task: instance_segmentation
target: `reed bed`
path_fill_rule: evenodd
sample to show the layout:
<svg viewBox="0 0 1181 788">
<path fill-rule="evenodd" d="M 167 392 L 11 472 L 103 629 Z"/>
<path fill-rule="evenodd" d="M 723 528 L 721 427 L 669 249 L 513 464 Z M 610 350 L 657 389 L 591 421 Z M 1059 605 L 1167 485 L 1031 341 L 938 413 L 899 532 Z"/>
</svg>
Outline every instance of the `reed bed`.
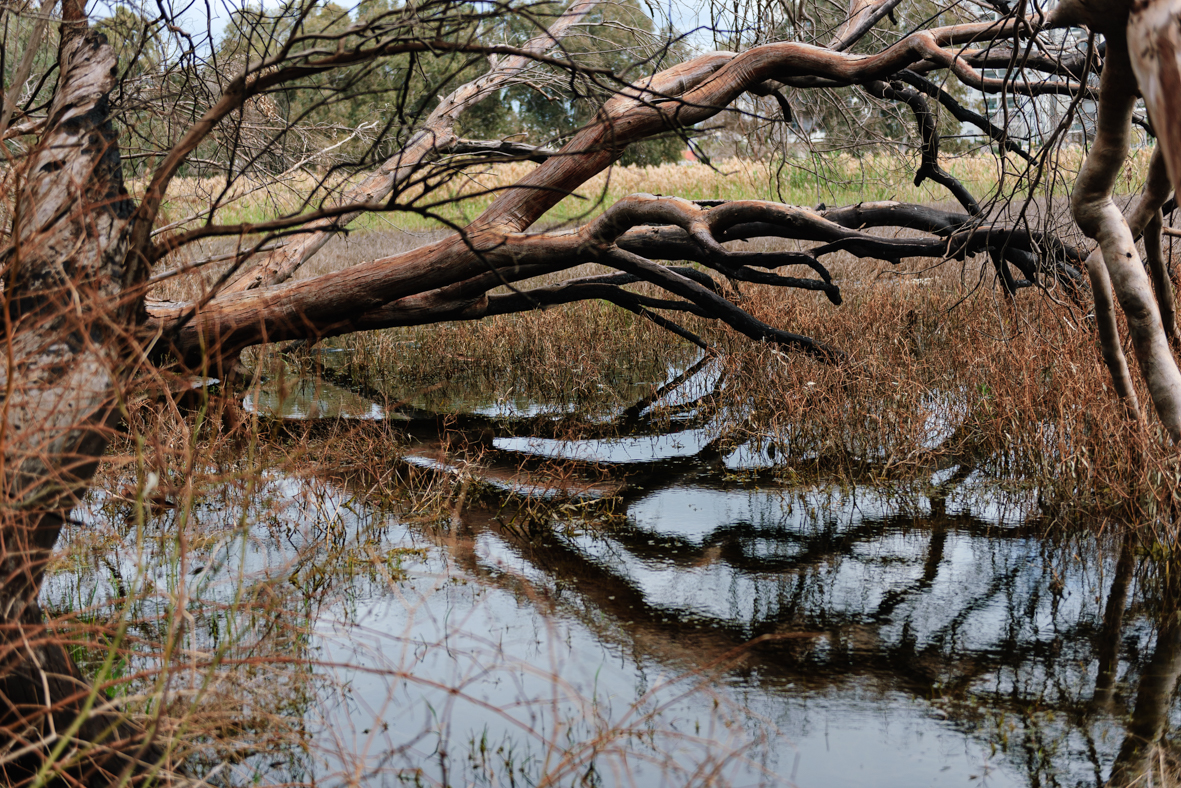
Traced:
<svg viewBox="0 0 1181 788">
<path fill-rule="evenodd" d="M 1089 317 L 1048 295 L 1027 290 L 1012 304 L 998 292 L 990 270 L 949 265 L 904 277 L 882 268 L 858 288 L 846 288 L 847 302 L 838 309 L 795 293 L 752 292 L 751 309 L 765 319 L 778 318 L 798 331 L 819 337 L 849 354 L 844 364 L 828 365 L 726 339 L 728 361 L 735 381 L 732 404 L 750 412 L 748 430 L 761 432 L 774 441 L 794 472 L 812 469 L 878 478 L 928 476 L 939 470 L 957 468 L 995 484 L 1035 490 L 1042 509 L 1073 521 L 1081 515 L 1118 512 L 1140 524 L 1167 522 L 1175 513 L 1179 478 L 1176 457 L 1159 425 L 1131 422 L 1113 393 Z"/>
</svg>

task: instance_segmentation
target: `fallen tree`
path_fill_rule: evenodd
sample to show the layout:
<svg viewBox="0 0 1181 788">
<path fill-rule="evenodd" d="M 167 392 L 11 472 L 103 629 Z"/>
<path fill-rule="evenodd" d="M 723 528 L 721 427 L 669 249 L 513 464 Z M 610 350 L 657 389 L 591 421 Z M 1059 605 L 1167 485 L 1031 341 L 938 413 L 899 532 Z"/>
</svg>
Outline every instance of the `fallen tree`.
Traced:
<svg viewBox="0 0 1181 788">
<path fill-rule="evenodd" d="M 119 420 L 126 397 L 161 362 L 215 369 L 249 345 L 448 320 L 469 320 L 588 299 L 611 301 L 703 346 L 706 341 L 676 322 L 679 313 L 720 322 L 751 339 L 840 364 L 842 350 L 744 312 L 727 281 L 814 290 L 839 306 L 842 294 L 823 260 L 836 252 L 887 261 L 918 257 L 938 261 L 987 256 L 1008 296 L 1032 285 L 1085 301 L 1087 272 L 1106 362 L 1128 413 L 1144 419 L 1118 333 L 1115 302 L 1123 309 L 1155 413 L 1173 440 L 1181 440 L 1181 377 L 1169 344 L 1175 337 L 1173 296 L 1161 249 L 1162 208 L 1181 175 L 1181 123 L 1176 122 L 1178 3 L 1085 5 L 1067 0 L 1048 15 L 1024 5 L 993 20 L 964 19 L 875 40 L 875 27 L 899 6 L 894 0 L 856 1 L 823 40 L 772 40 L 733 52 L 711 52 L 660 68 L 672 46 L 654 47 L 624 74 L 564 46 L 596 9 L 588 0 L 546 17 L 544 7 L 491 6 L 483 12 L 451 1 L 397 7 L 310 27 L 313 2 L 242 24 L 252 58 L 228 74 L 210 42 L 196 43 L 167 11 L 149 19 L 132 61 L 153 47 L 157 71 L 137 72 L 89 22 L 78 0 L 63 0 L 59 12 L 4 9 L 35 20 L 5 95 L 0 127 L 8 141 L 9 224 L 4 250 L 5 390 L 1 435 L 5 508 L 0 530 L 0 643 L 0 764 L 11 785 L 54 774 L 89 784 L 133 782 L 170 774 L 169 743 L 124 722 L 48 633 L 36 600 L 51 553 Z M 900 109 L 921 152 L 915 179 L 944 187 L 961 210 L 888 202 L 815 209 L 764 201 L 695 202 L 674 196 L 631 195 L 573 227 L 539 228 L 547 212 L 638 144 L 663 135 L 683 136 L 729 112 L 791 125 L 795 94 L 846 88 Z M 1071 201 L 1074 218 L 1096 247 L 1090 251 L 1022 218 L 1031 195 L 1013 216 L 956 180 L 941 164 L 938 110 L 971 125 L 1008 156 L 1046 167 L 1009 129 L 965 105 L 952 83 L 988 94 L 1098 101 L 1098 126 Z M 523 86 L 605 99 L 583 127 L 559 140 L 467 140 L 457 131 L 464 115 L 504 90 Z M 454 231 L 434 243 L 316 276 L 295 277 L 328 240 L 368 213 L 408 212 L 449 221 Z M 341 96 L 366 94 L 375 68 L 389 62 L 403 63 L 390 91 L 396 99 L 372 139 L 361 126 L 293 163 L 279 156 L 290 136 L 328 133 L 308 119 Z M 519 181 L 488 196 L 488 205 L 470 222 L 447 220 L 442 185 L 489 157 L 542 162 Z M 262 218 L 221 221 L 232 195 L 260 171 L 275 189 L 298 172 L 312 173 L 294 207 Z M 1111 198 L 1137 120 L 1159 132 L 1158 154 L 1132 216 L 1126 219 Z M 186 172 L 220 177 L 207 202 L 188 218 L 172 219 L 169 198 Z M 192 275 L 211 262 L 223 265 L 214 279 L 188 300 L 161 300 L 153 288 Z M 521 44 L 490 40 L 487 27 L 509 14 L 530 32 Z M 240 239 L 236 252 L 195 263 L 189 252 L 216 237 Z M 804 244 L 801 251 L 740 251 L 733 241 L 787 238 Z M 418 94 L 452 82 L 485 58 L 489 68 L 431 104 Z M 427 85 L 416 62 L 442 56 L 458 64 Z M 1074 26 L 1090 32 L 1082 53 L 1055 31 Z M 588 262 L 615 272 L 553 278 Z M 147 161 L 133 199 L 123 171 Z M 44 42 L 58 53 L 40 74 L 33 66 Z M 304 90 L 323 97 L 302 109 L 290 99 Z M 1135 118 L 1136 90 L 1144 93 L 1148 118 Z M 1050 137 L 1060 139 L 1074 120 L 1069 111 Z M 353 158 L 341 161 L 327 155 L 347 142 Z M 1134 244 L 1145 235 L 1147 271 Z"/>
</svg>

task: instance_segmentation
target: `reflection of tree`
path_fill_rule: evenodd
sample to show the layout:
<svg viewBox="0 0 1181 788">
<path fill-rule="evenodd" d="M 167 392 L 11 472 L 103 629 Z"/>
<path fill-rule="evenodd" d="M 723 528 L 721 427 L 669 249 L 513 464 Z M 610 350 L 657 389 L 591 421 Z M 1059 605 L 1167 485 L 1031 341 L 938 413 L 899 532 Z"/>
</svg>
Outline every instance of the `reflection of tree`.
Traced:
<svg viewBox="0 0 1181 788">
<path fill-rule="evenodd" d="M 232 737 L 197 737 L 174 749 L 175 758 L 194 773 L 207 774 L 221 763 L 243 760 L 265 773 L 281 772 L 297 785 L 316 772 L 327 746 L 319 736 L 322 710 L 343 692 L 319 663 L 314 634 L 317 621 L 347 618 L 351 609 L 342 599 L 386 588 L 397 569 L 397 554 L 368 550 L 389 541 L 386 512 L 370 506 L 353 507 L 333 486 L 315 479 L 295 482 L 284 476 L 259 486 L 228 483 L 189 507 L 140 509 L 134 500 L 111 495 L 91 498 L 82 516 L 107 523 L 113 544 L 132 545 L 143 542 L 146 555 L 142 564 L 127 563 L 127 555 L 102 550 L 102 569 L 94 572 L 84 561 L 48 578 L 43 599 L 72 655 L 84 672 L 108 678 L 119 695 L 151 697 L 161 683 L 167 683 L 175 717 L 196 731 L 233 731 Z M 99 672 L 110 647 L 127 666 L 123 677 Z M 124 466 L 104 476 L 105 486 L 125 490 L 133 478 Z M 26 705 L 44 702 L 34 693 L 20 694 L 16 684 L 6 702 Z M 177 554 L 177 534 L 191 546 L 186 559 Z"/>
<path fill-rule="evenodd" d="M 1181 670 L 1181 608 L 1180 592 L 1174 580 L 1163 590 L 1159 614 L 1159 628 L 1153 653 L 1141 674 L 1135 705 L 1127 725 L 1127 733 L 1113 767 L 1109 785 L 1117 787 L 1147 784 L 1152 784 L 1155 770 L 1155 752 L 1168 723 L 1168 715 Z"/>
<path fill-rule="evenodd" d="M 1167 718 L 1172 688 L 1181 669 L 1181 633 L 1176 623 L 1177 599 L 1150 582 L 1134 582 L 1136 543 L 1127 541 L 1109 555 L 1100 543 L 1062 545 L 1062 555 L 1081 553 L 1086 571 L 1066 560 L 1050 561 L 1057 547 L 1037 518 L 1011 527 L 953 511 L 946 500 L 892 514 L 889 506 L 876 507 L 864 491 L 811 498 L 787 488 L 781 504 L 756 505 L 695 539 L 621 518 L 608 519 L 593 539 L 565 537 L 560 529 L 522 529 L 523 518 L 549 515 L 534 500 L 506 506 L 503 498 L 489 494 L 463 511 L 447 533 L 424 527 L 419 532 L 446 551 L 462 572 L 513 593 L 543 614 L 574 618 L 598 638 L 647 664 L 655 662 L 674 672 L 700 671 L 701 681 L 750 682 L 773 699 L 789 684 L 808 694 L 848 688 L 936 703 L 932 712 L 985 745 L 994 745 L 1035 784 L 1064 784 L 1063 774 L 1090 761 L 1100 784 L 1115 756 L 1098 734 L 1125 714 L 1116 677 L 1140 688 L 1115 777 L 1130 785 L 1144 771 Z M 287 597 L 265 607 L 253 622 L 262 662 L 286 647 L 280 635 L 316 618 L 335 599 L 384 587 L 383 577 L 356 563 L 356 545 L 384 543 L 383 517 L 373 513 L 346 514 L 325 491 L 305 493 L 298 504 L 287 489 L 247 505 L 253 543 L 268 567 L 283 563 L 282 582 L 270 589 L 246 589 L 261 601 L 285 588 Z M 682 597 L 657 597 L 634 566 L 662 572 L 687 587 L 697 578 L 720 577 L 759 605 L 703 608 Z M 1121 664 L 1118 645 L 1123 631 L 1141 631 L 1156 614 L 1170 616 L 1145 664 L 1132 653 Z M 211 535 L 238 527 L 240 508 L 195 510 L 202 531 Z M 215 632 L 228 611 L 210 596 L 193 611 L 195 632 Z M 733 494 L 778 495 L 749 489 L 698 465 L 695 483 Z M 477 546 L 492 539 L 509 549 L 528 567 L 514 572 L 487 560 Z M 1082 574 L 1098 566 L 1112 566 L 1110 587 L 1101 600 L 1083 586 Z M 1020 723 L 1005 743 L 997 722 L 1002 718 Z M 877 568 L 890 566 L 892 582 L 874 588 Z M 177 530 L 174 511 L 160 516 L 161 531 Z M 163 637 L 163 629 L 141 633 L 146 643 Z M 289 529 L 296 521 L 315 525 L 306 533 Z M 288 498 L 301 511 L 272 509 Z M 371 480 L 357 484 L 358 497 L 372 491 Z M 289 710 L 292 721 L 307 716 L 305 708 Z M 1063 745 L 1070 738 L 1087 742 L 1085 747 Z M 657 463 L 644 472 L 657 479 Z"/>
<path fill-rule="evenodd" d="M 935 514 L 846 518 L 822 511 L 813 518 L 727 522 L 696 540 L 629 523 L 609 525 L 592 552 L 548 529 L 526 533 L 512 524 L 514 512 L 475 505 L 462 514 L 460 533 L 442 542 L 462 568 L 489 583 L 512 589 L 550 613 L 573 616 L 606 642 L 676 670 L 715 669 L 739 677 L 755 674 L 764 687 L 795 685 L 811 691 L 866 683 L 884 693 L 901 691 L 920 701 L 935 699 L 952 724 L 997 747 L 1036 784 L 1059 784 L 1061 775 L 1091 762 L 1095 774 L 1106 771 L 1093 726 L 1110 724 L 1108 716 L 1096 716 L 1093 701 L 1114 688 L 1121 631 L 1133 561 L 1130 543 L 1120 552 L 1104 614 L 1101 603 L 1063 604 L 1084 595 L 1077 566 L 1048 567 L 1045 525 L 1035 519 L 1011 528 L 934 506 Z M 754 614 L 706 612 L 678 601 L 658 601 L 628 571 L 632 565 L 657 566 L 689 585 L 696 573 L 716 567 L 761 600 Z M 1159 737 L 1181 662 L 1181 626 L 1162 630 L 1156 654 L 1144 671 L 1135 717 L 1149 727 L 1131 726 L 1128 734 L 1152 741 Z M 902 554 L 881 559 L 905 567 L 907 579 L 878 594 L 841 595 L 844 569 L 869 567 L 899 537 L 906 542 Z M 484 562 L 475 546 L 488 536 L 500 540 L 531 568 L 521 575 Z M 968 549 L 976 552 L 968 583 L 940 573 L 955 570 L 954 553 Z M 1007 743 L 990 720 L 1019 720 Z M 1106 561 L 1102 545 L 1090 545 L 1090 560 Z M 1097 684 L 1090 684 L 1085 671 L 1099 661 Z M 1144 766 L 1121 755 L 1130 775 Z M 1126 669 L 1131 681 L 1140 670 L 1134 663 Z M 1134 607 L 1130 615 L 1143 617 L 1144 609 Z M 1064 742 L 1086 741 L 1082 749 Z"/>
<path fill-rule="evenodd" d="M 1099 784 L 1109 771 L 1119 737 L 1108 737 L 1109 753 L 1100 734 L 1126 713 L 1119 681 L 1140 687 L 1114 780 L 1130 785 L 1143 772 L 1161 735 L 1181 661 L 1181 632 L 1175 622 L 1178 597 L 1134 581 L 1136 541 L 1124 541 L 1109 557 L 1103 544 L 1072 541 L 1059 546 L 1036 517 L 1012 526 L 957 512 L 949 496 L 971 470 L 963 468 L 922 498 L 875 506 L 873 493 L 838 491 L 825 496 L 790 488 L 772 491 L 765 476 L 756 490 L 718 471 L 726 441 L 719 439 L 696 456 L 599 470 L 632 482 L 613 505 L 627 509 L 672 484 L 730 495 L 767 498 L 694 538 L 622 518 L 607 518 L 592 540 L 570 538 L 548 524 L 554 510 L 529 500 L 508 504 L 500 494 L 473 496 L 445 534 L 424 526 L 419 532 L 447 552 L 462 572 L 511 592 L 543 614 L 575 618 L 596 637 L 647 664 L 655 661 L 675 673 L 699 670 L 703 680 L 754 682 L 773 699 L 788 684 L 808 693 L 851 688 L 935 703 L 931 711 L 986 746 L 994 745 L 1035 784 L 1063 784 L 1062 775 L 1090 761 Z M 324 605 L 367 584 L 382 587 L 382 577 L 358 577 L 353 540 L 382 543 L 380 516 L 340 530 L 311 512 L 266 515 L 276 502 L 262 499 L 245 519 L 259 523 L 250 532 L 274 555 L 291 554 L 283 572 L 290 597 L 267 610 L 300 610 L 299 621 L 259 617 L 257 643 L 281 643 L 274 633 L 316 618 Z M 675 587 L 690 587 L 698 578 L 719 577 L 742 599 L 758 598 L 758 606 L 695 605 L 682 595 L 657 597 L 636 567 L 665 573 Z M 484 447 L 487 469 L 516 470 L 524 460 L 517 452 L 491 450 L 491 437 L 500 432 L 496 420 L 473 416 L 446 425 Z M 1142 661 L 1131 648 L 1120 662 L 1123 632 L 1139 632 L 1158 614 L 1174 616 L 1158 635 L 1152 656 Z M 477 546 L 492 540 L 509 549 L 528 569 L 514 572 L 486 560 Z M 238 527 L 237 507 L 197 515 L 207 533 Z M 1082 577 L 1097 566 L 1110 566 L 1110 586 L 1100 600 Z M 214 604 L 193 614 L 201 631 L 215 630 L 220 613 Z M 438 425 L 424 414 L 415 414 L 411 427 L 426 441 Z M 284 522 L 317 522 L 314 534 L 284 532 Z M 661 424 L 640 410 L 636 429 L 656 434 Z M 1001 719 L 1018 721 L 1007 742 L 999 727 Z M 373 492 L 373 479 L 355 485 L 359 499 Z M 546 528 L 521 528 L 529 517 L 545 521 Z M 159 526 L 165 531 L 180 528 L 167 513 Z M 164 630 L 142 633 L 146 643 L 162 639 Z M 591 506 L 582 529 L 601 512 Z M 879 582 L 889 566 L 890 583 Z"/>
<path fill-rule="evenodd" d="M 1103 623 L 1097 647 L 1099 664 L 1094 700 L 1096 706 L 1105 706 L 1111 702 L 1116 680 L 1124 613 L 1127 605 L 1128 591 L 1134 564 L 1134 540 L 1126 536 L 1122 546 L 1103 616 Z"/>
<path fill-rule="evenodd" d="M 1120 678 L 1134 686 L 1143 664 L 1132 648 L 1121 663 L 1120 644 L 1125 630 L 1142 630 L 1156 613 L 1150 604 L 1131 596 L 1137 542 L 1127 539 L 1110 557 L 1103 543 L 1056 545 L 1038 517 L 1009 526 L 955 511 L 953 498 L 984 456 L 956 431 L 945 444 L 961 448 L 949 457 L 934 450 L 925 470 L 951 472 L 942 483 L 883 508 L 896 514 L 866 516 L 839 493 L 810 507 L 801 492 L 785 488 L 778 493 L 814 515 L 781 515 L 779 506 L 768 506 L 718 524 L 697 539 L 613 518 L 596 537 L 594 550 L 548 526 L 552 511 L 529 501 L 508 506 L 497 492 L 468 506 L 445 539 L 437 539 L 464 571 L 531 601 L 542 613 L 574 616 L 597 637 L 644 661 L 655 659 L 674 669 L 757 675 L 767 688 L 791 684 L 813 690 L 866 685 L 938 704 L 936 714 L 1000 750 L 1036 784 L 1058 784 L 1065 773 L 1088 768 L 1102 784 L 1116 753 L 1103 753 L 1105 729 L 1124 715 Z M 717 411 L 725 380 L 708 382 L 674 407 L 673 430 L 696 429 L 714 436 L 693 456 L 625 464 L 565 461 L 562 479 L 595 477 L 616 496 L 609 507 L 620 513 L 661 490 L 704 489 L 741 496 L 755 479 L 764 495 L 785 464 L 728 478 L 722 462 L 753 430 L 739 418 Z M 707 359 L 611 422 L 557 423 L 549 416 L 516 419 L 464 416 L 441 418 L 424 411 L 408 411 L 408 432 L 419 442 L 412 452 L 463 453 L 465 445 L 479 449 L 479 474 L 492 481 L 547 470 L 548 460 L 524 450 L 496 448 L 494 437 L 575 436 L 585 440 L 668 435 L 670 420 L 653 406 L 704 367 Z M 684 598 L 657 599 L 630 569 L 638 565 L 674 576 L 671 586 L 691 588 L 700 573 L 721 572 L 735 592 L 759 600 L 753 612 L 696 607 Z M 1165 645 L 1174 634 L 1163 629 L 1154 660 L 1146 665 L 1136 715 L 1148 728 L 1129 727 L 1129 737 L 1149 742 L 1159 739 L 1177 670 Z M 484 561 L 476 545 L 490 538 L 504 544 L 531 568 L 522 574 Z M 1108 593 L 1097 595 L 1085 573 L 1091 564 L 1112 565 Z M 1122 775 L 1143 773 L 1143 762 L 1121 754 Z M 874 571 L 890 562 L 895 581 L 875 587 Z M 848 594 L 850 571 L 873 593 Z M 970 575 L 961 579 L 964 549 L 973 553 Z M 824 473 L 823 458 L 812 462 L 811 478 Z M 520 527 L 532 519 L 544 527 Z M 1000 730 L 1015 720 L 1016 732 Z"/>
</svg>

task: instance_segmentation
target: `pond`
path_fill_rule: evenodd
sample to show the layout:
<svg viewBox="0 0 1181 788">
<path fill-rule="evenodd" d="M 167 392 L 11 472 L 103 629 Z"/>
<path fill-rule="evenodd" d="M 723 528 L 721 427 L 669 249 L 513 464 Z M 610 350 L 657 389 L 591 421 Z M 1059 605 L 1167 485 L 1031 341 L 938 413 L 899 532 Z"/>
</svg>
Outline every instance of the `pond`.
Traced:
<svg viewBox="0 0 1181 788">
<path fill-rule="evenodd" d="M 773 442 L 727 442 L 701 413 L 719 374 L 707 361 L 659 373 L 668 385 L 611 422 L 588 417 L 575 440 L 561 439 L 571 414 L 543 402 L 464 399 L 464 411 L 443 417 L 407 395 L 390 406 L 321 378 L 264 381 L 245 405 L 274 419 L 397 420 L 408 441 L 399 472 L 448 489 L 445 506 L 382 500 L 365 481 L 272 468 L 254 485 L 230 485 L 174 509 L 168 501 L 139 521 L 121 496 L 98 490 L 76 515 L 83 524 L 43 591 L 46 607 L 93 618 L 125 614 L 136 642 L 176 642 L 174 653 L 129 649 L 120 671 L 151 676 L 172 659 L 169 690 L 196 720 L 220 716 L 233 744 L 193 741 L 191 763 L 217 783 L 520 785 L 1085 786 L 1175 773 L 1169 738 L 1181 718 L 1175 691 L 1181 656 L 1176 580 L 1111 529 L 1052 527 L 1039 510 L 1036 491 L 998 487 L 967 466 L 935 469 L 917 481 L 855 484 L 793 478 L 776 465 Z M 1145 747 L 1163 730 L 1163 748 Z"/>
</svg>

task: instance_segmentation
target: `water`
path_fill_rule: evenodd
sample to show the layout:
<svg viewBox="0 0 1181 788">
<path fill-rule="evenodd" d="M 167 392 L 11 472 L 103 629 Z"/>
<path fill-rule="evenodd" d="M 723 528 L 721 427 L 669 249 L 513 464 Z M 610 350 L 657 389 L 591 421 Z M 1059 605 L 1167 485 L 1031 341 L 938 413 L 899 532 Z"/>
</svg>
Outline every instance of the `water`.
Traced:
<svg viewBox="0 0 1181 788">
<path fill-rule="evenodd" d="M 692 418 L 667 420 L 663 432 L 567 442 L 533 436 L 474 410 L 455 430 L 479 429 L 486 452 L 470 464 L 445 453 L 424 412 L 402 409 L 414 464 L 442 473 L 495 480 L 494 492 L 427 515 L 406 504 L 382 507 L 364 485 L 270 470 L 259 486 L 231 485 L 185 509 L 164 509 L 137 527 L 126 502 L 97 491 L 82 509 L 70 556 L 104 556 L 61 566 L 46 583 L 45 600 L 52 607 L 108 612 L 123 593 L 135 599 L 133 633 L 159 643 L 178 603 L 190 618 L 181 635 L 183 650 L 256 665 L 258 681 L 230 681 L 240 663 L 183 674 L 211 706 L 223 696 L 260 729 L 237 750 L 195 746 L 194 764 L 221 767 L 219 779 L 349 784 L 606 785 L 992 786 L 1103 785 L 1117 767 L 1143 777 L 1145 760 L 1126 746 L 1130 729 L 1172 731 L 1181 719 L 1174 699 L 1181 644 L 1176 598 L 1131 547 L 1082 528 L 1062 537 L 1039 518 L 1034 493 L 999 491 L 966 468 L 949 468 L 920 483 L 885 487 L 776 482 L 766 444 L 729 445 Z M 579 465 L 543 491 L 575 494 L 563 508 L 539 510 L 527 500 L 504 503 L 503 491 L 540 492 L 538 467 L 556 457 Z M 296 387 L 322 417 L 390 418 L 385 408 L 336 393 Z M 150 648 L 129 658 L 128 675 L 160 664 Z M 679 389 L 668 400 L 693 401 Z"/>
</svg>

